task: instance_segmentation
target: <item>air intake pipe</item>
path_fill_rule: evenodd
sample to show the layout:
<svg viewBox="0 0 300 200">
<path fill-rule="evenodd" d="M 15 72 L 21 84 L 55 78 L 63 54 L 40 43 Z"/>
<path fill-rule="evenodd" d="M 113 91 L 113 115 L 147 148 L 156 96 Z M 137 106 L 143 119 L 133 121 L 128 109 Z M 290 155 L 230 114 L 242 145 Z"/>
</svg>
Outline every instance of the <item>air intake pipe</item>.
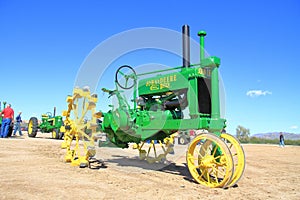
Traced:
<svg viewBox="0 0 300 200">
<path fill-rule="evenodd" d="M 200 31 L 199 30 L 198 35 L 200 38 L 200 63 L 202 63 L 202 61 L 203 61 L 205 57 L 204 42 L 204 37 L 206 36 L 206 32 L 204 31 Z"/>
</svg>

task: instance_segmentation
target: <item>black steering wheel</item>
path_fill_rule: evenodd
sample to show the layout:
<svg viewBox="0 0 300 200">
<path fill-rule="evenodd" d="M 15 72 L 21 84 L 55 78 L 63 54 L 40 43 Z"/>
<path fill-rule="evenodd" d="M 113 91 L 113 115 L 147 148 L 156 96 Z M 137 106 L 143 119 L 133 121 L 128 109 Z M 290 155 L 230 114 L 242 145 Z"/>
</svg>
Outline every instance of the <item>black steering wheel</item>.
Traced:
<svg viewBox="0 0 300 200">
<path fill-rule="evenodd" d="M 47 112 L 46 114 L 46 116 L 47 114 L 50 119 L 52 117 L 52 113 L 51 112 Z"/>
<path fill-rule="evenodd" d="M 131 67 L 127 65 L 122 65 L 124 66 L 119 67 L 117 71 L 116 70 L 115 78 L 115 82 L 123 89 L 130 89 L 135 86 L 136 82 L 136 78 L 137 76 L 135 70 Z M 121 81 L 123 82 L 120 82 Z"/>
</svg>

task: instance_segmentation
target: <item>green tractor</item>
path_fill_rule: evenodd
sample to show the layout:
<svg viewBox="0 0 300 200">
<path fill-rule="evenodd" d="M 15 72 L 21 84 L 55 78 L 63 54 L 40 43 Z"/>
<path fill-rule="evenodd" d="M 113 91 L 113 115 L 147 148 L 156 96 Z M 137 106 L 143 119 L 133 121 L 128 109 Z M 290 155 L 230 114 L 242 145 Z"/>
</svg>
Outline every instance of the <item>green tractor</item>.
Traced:
<svg viewBox="0 0 300 200">
<path fill-rule="evenodd" d="M 150 163 L 164 163 L 167 155 L 174 153 L 174 134 L 181 132 L 181 136 L 186 136 L 182 139 L 182 143 L 189 143 L 186 152 L 186 165 L 195 181 L 209 187 L 219 187 L 224 188 L 234 186 L 242 176 L 245 168 L 245 156 L 243 148 L 234 136 L 222 132 L 226 127 L 226 119 L 222 117 L 219 86 L 219 76 L 220 58 L 213 56 L 205 56 L 204 45 L 204 38 L 207 32 L 201 31 L 197 32 L 200 39 L 200 63 L 190 64 L 190 55 L 189 26 L 185 24 L 182 28 L 182 50 L 183 66 L 137 74 L 131 66 L 123 65 L 115 72 L 115 89 L 111 90 L 102 88 L 103 92 L 116 99 L 114 104 L 109 105 L 111 109 L 107 112 L 96 112 L 97 95 L 90 93 L 88 87 L 80 88 L 74 88 L 73 95 L 67 97 L 68 110 L 62 113 L 66 118 L 65 123 L 66 131 L 62 147 L 67 149 L 65 160 L 75 166 L 88 166 L 96 152 L 94 145 L 94 137 L 97 133 L 97 127 L 100 126 L 111 143 L 118 147 L 127 148 L 131 146 L 139 151 L 139 158 Z M 133 94 L 130 102 L 123 93 L 130 88 Z M 187 140 L 191 130 L 198 133 L 191 141 Z M 81 143 L 84 151 L 84 156 L 79 149 L 79 138 L 83 138 Z M 71 143 L 76 136 L 76 144 L 73 150 Z M 92 130 L 92 135 L 86 134 L 85 130 Z M 152 76 L 144 77 L 151 74 Z"/>
<path fill-rule="evenodd" d="M 62 116 L 55 116 L 56 110 L 55 106 L 54 109 L 53 116 L 51 112 L 48 112 L 42 115 L 41 123 L 39 125 L 38 119 L 35 117 L 31 117 L 28 124 L 28 136 L 31 137 L 36 137 L 38 130 L 39 130 L 43 133 L 52 133 L 52 138 L 55 139 L 62 139 L 64 135 L 64 133 L 60 131 L 63 124 Z"/>
<path fill-rule="evenodd" d="M 6 136 L 11 137 L 13 130 L 13 125 L 14 127 L 13 121 L 10 125 L 8 135 Z M 0 131 L 1 133 L 2 119 L 2 115 L 0 115 Z M 3 110 L 6 106 L 6 102 L 3 102 Z M 0 104 L 0 112 L 2 112 L 1 105 L 1 101 Z"/>
</svg>

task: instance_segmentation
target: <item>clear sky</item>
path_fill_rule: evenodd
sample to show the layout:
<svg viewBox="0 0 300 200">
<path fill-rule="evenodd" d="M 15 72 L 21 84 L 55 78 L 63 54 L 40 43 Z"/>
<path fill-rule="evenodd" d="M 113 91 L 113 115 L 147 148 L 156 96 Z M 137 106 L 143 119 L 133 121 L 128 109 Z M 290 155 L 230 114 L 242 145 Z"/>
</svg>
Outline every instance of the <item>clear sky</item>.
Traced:
<svg viewBox="0 0 300 200">
<path fill-rule="evenodd" d="M 32 116 L 40 117 L 41 114 L 52 110 L 56 105 L 58 113 L 67 108 L 65 100 L 68 94 L 71 94 L 80 68 L 87 57 L 99 44 L 114 35 L 131 29 L 147 27 L 157 27 L 180 31 L 182 25 L 186 24 L 190 26 L 191 37 L 198 42 L 197 34 L 198 30 L 204 30 L 208 33 L 205 41 L 207 53 L 221 58 L 220 70 L 226 91 L 226 116 L 228 128 L 228 132 L 235 133 L 235 129 L 239 124 L 250 129 L 251 134 L 273 131 L 282 131 L 300 133 L 300 92 L 298 80 L 300 69 L 298 61 L 300 57 L 300 2 L 296 0 L 277 1 L 273 0 L 265 1 L 174 1 L 99 1 L 95 0 L 83 1 L 31 1 L 0 0 L 0 66 L 1 84 L 0 101 L 8 101 L 16 111 L 23 110 L 23 119 L 28 119 Z M 150 51 L 133 55 L 123 55 L 121 60 L 133 66 L 145 63 L 162 63 L 171 66 L 181 66 L 181 59 L 174 59 L 170 56 Z M 96 91 L 99 95 L 98 109 L 105 110 L 108 101 L 99 88 L 104 87 L 112 87 L 114 73 L 120 63 L 120 59 L 108 66 L 100 66 L 108 69 L 104 78 L 99 84 Z"/>
</svg>

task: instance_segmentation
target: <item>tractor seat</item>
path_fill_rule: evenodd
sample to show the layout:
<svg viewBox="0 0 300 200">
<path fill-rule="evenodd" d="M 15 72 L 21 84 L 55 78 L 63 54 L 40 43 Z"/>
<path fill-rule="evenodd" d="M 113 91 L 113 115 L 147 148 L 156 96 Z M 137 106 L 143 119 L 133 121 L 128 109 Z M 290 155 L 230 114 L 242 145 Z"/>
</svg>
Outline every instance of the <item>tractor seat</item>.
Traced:
<svg viewBox="0 0 300 200">
<path fill-rule="evenodd" d="M 42 114 L 42 117 L 45 118 L 50 117 L 46 114 Z"/>
</svg>

